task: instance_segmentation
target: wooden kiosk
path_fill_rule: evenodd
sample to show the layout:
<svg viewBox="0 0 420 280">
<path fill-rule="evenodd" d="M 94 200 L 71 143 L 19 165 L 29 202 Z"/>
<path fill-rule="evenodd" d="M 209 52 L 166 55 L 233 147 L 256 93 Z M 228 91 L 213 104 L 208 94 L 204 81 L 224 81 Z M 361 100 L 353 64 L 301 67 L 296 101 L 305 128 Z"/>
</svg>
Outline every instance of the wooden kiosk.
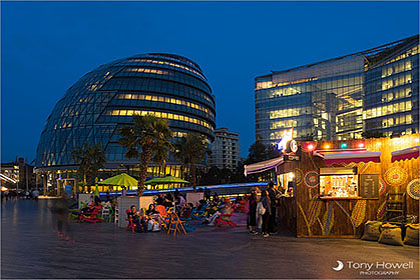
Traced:
<svg viewBox="0 0 420 280">
<path fill-rule="evenodd" d="M 416 216 L 418 223 L 419 203 L 419 133 L 395 138 L 365 139 L 345 141 L 322 141 L 302 142 L 298 143 L 299 150 L 294 152 L 284 152 L 280 158 L 245 166 L 245 172 L 248 174 L 261 172 L 274 168 L 278 177 L 293 173 L 293 183 L 288 182 L 288 186 L 294 186 L 293 195 L 281 197 L 277 215 L 280 220 L 281 225 L 286 227 L 298 237 L 322 237 L 359 238 L 363 230 L 363 224 L 369 220 L 382 220 L 388 214 L 386 210 L 388 196 L 397 193 L 403 194 L 405 201 L 404 205 L 405 209 L 404 216 L 409 215 Z"/>
</svg>

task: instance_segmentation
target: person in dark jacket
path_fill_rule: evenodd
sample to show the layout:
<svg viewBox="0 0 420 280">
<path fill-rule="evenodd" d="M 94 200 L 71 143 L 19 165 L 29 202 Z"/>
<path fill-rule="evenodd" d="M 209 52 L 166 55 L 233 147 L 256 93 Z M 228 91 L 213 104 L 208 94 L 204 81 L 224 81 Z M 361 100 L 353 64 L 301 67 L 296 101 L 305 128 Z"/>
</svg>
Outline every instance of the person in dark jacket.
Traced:
<svg viewBox="0 0 420 280">
<path fill-rule="evenodd" d="M 268 237 L 269 235 L 268 231 L 269 229 L 269 222 L 271 214 L 271 202 L 268 191 L 267 190 L 263 190 L 261 196 L 261 202 L 264 208 L 265 208 L 265 212 L 262 217 L 262 233 L 263 237 Z"/>
<path fill-rule="evenodd" d="M 257 195 L 256 190 L 251 190 L 251 192 L 248 200 L 249 206 L 249 210 L 247 222 L 247 225 L 250 233 L 255 234 L 257 234 L 257 231 L 255 231 L 255 227 L 257 226 L 256 217 L 256 212 L 258 199 Z"/>
<path fill-rule="evenodd" d="M 277 205 L 276 201 L 277 201 L 276 195 L 277 197 L 277 192 L 274 186 L 273 182 L 269 182 L 267 192 L 268 190 L 268 195 L 270 199 L 271 203 L 270 205 L 271 211 L 270 219 L 269 221 L 268 232 L 272 234 L 274 234 L 276 231 L 276 216 L 277 208 L 276 210 Z"/>
</svg>

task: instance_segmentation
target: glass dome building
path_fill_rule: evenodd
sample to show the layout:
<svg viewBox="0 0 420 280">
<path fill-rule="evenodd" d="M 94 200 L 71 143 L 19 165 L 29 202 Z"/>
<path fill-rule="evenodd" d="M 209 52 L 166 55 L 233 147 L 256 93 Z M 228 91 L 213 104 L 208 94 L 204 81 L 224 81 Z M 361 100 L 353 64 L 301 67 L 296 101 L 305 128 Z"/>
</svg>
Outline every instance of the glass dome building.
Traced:
<svg viewBox="0 0 420 280">
<path fill-rule="evenodd" d="M 184 57 L 176 55 L 159 53 L 148 53 L 117 60 L 101 66 L 85 75 L 67 90 L 63 98 L 56 104 L 43 129 L 38 146 L 35 163 L 37 172 L 41 174 L 49 174 L 48 179 L 53 184 L 56 179 L 76 177 L 72 174 L 77 168 L 76 163 L 72 160 L 71 153 L 75 148 L 85 142 L 89 144 L 100 143 L 105 151 L 107 160 L 104 170 L 112 171 L 118 169 L 136 169 L 139 160 L 125 158 L 125 150 L 117 143 L 119 128 L 132 122 L 132 115 L 137 114 L 143 115 L 150 114 L 169 120 L 170 127 L 174 132 L 175 140 L 189 132 L 197 132 L 203 134 L 212 142 L 214 138 L 213 132 L 215 125 L 215 99 L 207 80 L 199 66 L 192 61 Z M 168 168 L 165 172 L 180 177 L 180 166 L 172 154 L 167 162 Z M 155 173 L 152 165 L 150 172 Z"/>
</svg>

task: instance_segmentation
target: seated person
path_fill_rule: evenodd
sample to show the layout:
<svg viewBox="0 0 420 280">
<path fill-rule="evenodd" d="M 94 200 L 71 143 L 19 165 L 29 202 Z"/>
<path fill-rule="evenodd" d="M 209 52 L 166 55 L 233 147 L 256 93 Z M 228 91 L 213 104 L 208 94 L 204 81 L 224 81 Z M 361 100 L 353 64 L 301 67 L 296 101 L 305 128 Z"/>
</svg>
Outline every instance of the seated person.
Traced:
<svg viewBox="0 0 420 280">
<path fill-rule="evenodd" d="M 92 212 L 98 204 L 94 201 L 87 207 L 85 207 L 81 209 L 81 213 L 84 214 L 86 214 Z"/>
<path fill-rule="evenodd" d="M 180 217 L 185 218 L 189 218 L 191 215 L 193 208 L 194 208 L 192 203 L 189 203 L 182 209 Z"/>
<path fill-rule="evenodd" d="M 177 212 L 180 213 L 181 213 L 182 209 L 183 209 L 186 203 L 186 201 L 184 197 L 181 194 L 177 194 L 179 195 L 176 197 L 175 207 Z"/>
<path fill-rule="evenodd" d="M 162 194 L 161 192 L 156 200 L 157 205 L 164 205 L 165 199 L 163 192 Z"/>
<path fill-rule="evenodd" d="M 201 200 L 200 199 L 199 204 L 197 207 L 197 211 L 200 211 L 206 208 L 207 205 L 205 200 Z"/>
<path fill-rule="evenodd" d="M 131 219 L 134 224 L 136 225 L 136 231 L 138 232 L 142 232 L 142 228 L 143 228 L 143 232 L 147 232 L 147 220 L 144 216 L 140 215 L 139 211 L 136 210 L 136 206 L 132 205 L 130 208 L 130 210 L 127 214 L 129 219 Z"/>
<path fill-rule="evenodd" d="M 155 206 L 154 204 L 150 204 L 148 209 L 145 214 L 150 218 L 148 219 L 152 218 L 156 220 L 161 224 L 164 224 L 164 220 L 160 214 L 155 208 Z"/>
<path fill-rule="evenodd" d="M 216 219 L 222 215 L 229 215 L 233 213 L 234 209 L 233 209 L 230 201 L 226 203 L 225 207 L 220 210 L 221 211 L 216 211 L 211 217 L 206 219 L 206 220 L 208 223 L 208 225 L 214 225 Z"/>
<path fill-rule="evenodd" d="M 150 204 L 148 210 L 146 210 L 146 215 L 150 216 L 154 214 L 159 214 L 159 212 L 155 209 L 155 205 L 154 204 Z"/>
<path fill-rule="evenodd" d="M 162 205 L 166 207 L 167 208 L 171 208 L 175 205 L 173 205 L 173 201 L 167 197 L 165 197 L 165 199 Z"/>
<path fill-rule="evenodd" d="M 220 202 L 220 199 L 217 193 L 215 193 L 213 197 L 212 203 L 213 202 L 217 204 Z"/>
</svg>

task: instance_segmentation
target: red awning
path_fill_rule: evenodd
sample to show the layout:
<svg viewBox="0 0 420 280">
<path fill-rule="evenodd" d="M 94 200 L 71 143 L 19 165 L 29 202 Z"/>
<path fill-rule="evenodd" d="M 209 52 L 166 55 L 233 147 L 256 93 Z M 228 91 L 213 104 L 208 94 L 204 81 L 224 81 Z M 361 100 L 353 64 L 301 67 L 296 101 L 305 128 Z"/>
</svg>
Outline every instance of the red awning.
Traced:
<svg viewBox="0 0 420 280">
<path fill-rule="evenodd" d="M 354 150 L 340 150 L 324 151 L 326 150 L 320 151 L 315 151 L 314 154 L 323 158 L 324 158 L 326 165 L 339 164 L 343 164 L 363 162 L 380 162 L 380 158 L 381 154 L 380 152 L 370 152 L 364 149 L 356 149 Z"/>
<path fill-rule="evenodd" d="M 396 151 L 392 152 L 391 154 L 392 156 L 391 161 L 393 162 L 401 160 L 416 158 L 420 157 L 419 156 L 419 150 L 420 146 L 417 146 L 413 147 Z"/>
<path fill-rule="evenodd" d="M 246 177 L 249 174 L 257 173 L 265 171 L 270 169 L 275 168 L 284 162 L 283 156 L 277 158 L 265 161 L 252 164 L 248 165 L 244 165 L 244 173 Z"/>
</svg>

